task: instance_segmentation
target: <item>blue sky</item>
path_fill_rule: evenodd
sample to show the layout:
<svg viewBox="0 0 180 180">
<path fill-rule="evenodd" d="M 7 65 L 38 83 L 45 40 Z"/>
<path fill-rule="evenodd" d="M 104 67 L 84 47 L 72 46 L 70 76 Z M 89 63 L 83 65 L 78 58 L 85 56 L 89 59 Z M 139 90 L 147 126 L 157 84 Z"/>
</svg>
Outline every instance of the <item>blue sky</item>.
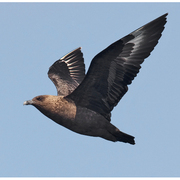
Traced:
<svg viewBox="0 0 180 180">
<path fill-rule="evenodd" d="M 0 176 L 5 177 L 35 177 L 106 177 L 163 177 L 180 176 L 180 130 L 180 106 L 179 101 L 180 95 L 180 77 L 179 73 L 180 63 L 179 57 L 180 27 L 179 19 L 180 15 L 180 3 L 174 3 L 0 3 L 0 10 L 0 80 L 1 84 L 0 123 Z M 41 94 L 49 94 L 56 95 L 56 88 L 47 76 L 48 68 L 58 59 L 78 47 L 82 47 L 87 71 L 92 59 L 96 54 L 112 43 L 152 20 L 162 15 L 168 11 L 168 21 L 162 37 L 149 58 L 143 64 L 139 74 L 130 86 L 128 91 L 113 111 L 112 122 L 121 130 L 135 136 L 136 146 L 118 142 L 114 143 L 103 139 L 80 135 L 64 128 L 47 118 L 32 106 L 23 106 L 23 102 Z"/>
</svg>

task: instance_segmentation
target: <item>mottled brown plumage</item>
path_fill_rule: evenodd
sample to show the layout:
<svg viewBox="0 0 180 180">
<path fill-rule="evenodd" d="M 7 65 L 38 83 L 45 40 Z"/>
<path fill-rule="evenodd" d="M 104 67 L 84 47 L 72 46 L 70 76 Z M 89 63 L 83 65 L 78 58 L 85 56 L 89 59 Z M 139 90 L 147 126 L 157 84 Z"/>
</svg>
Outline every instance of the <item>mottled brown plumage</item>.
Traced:
<svg viewBox="0 0 180 180">
<path fill-rule="evenodd" d="M 124 133 L 110 123 L 111 119 L 111 112 L 123 96 L 128 91 L 128 86 L 136 76 L 141 67 L 140 65 L 150 54 L 158 42 L 165 25 L 167 13 L 162 16 L 136 30 L 112 44 L 93 58 L 87 74 L 85 76 L 85 68 L 83 56 L 80 47 L 71 52 L 54 63 L 50 68 L 48 72 L 49 77 L 55 85 L 57 89 L 58 96 L 46 95 L 37 96 L 31 100 L 23 102 L 26 105 L 32 105 L 34 106 L 45 115 L 57 123 L 75 132 L 86 135 L 100 137 L 114 142 L 119 141 L 132 144 L 135 144 L 133 136 Z"/>
</svg>

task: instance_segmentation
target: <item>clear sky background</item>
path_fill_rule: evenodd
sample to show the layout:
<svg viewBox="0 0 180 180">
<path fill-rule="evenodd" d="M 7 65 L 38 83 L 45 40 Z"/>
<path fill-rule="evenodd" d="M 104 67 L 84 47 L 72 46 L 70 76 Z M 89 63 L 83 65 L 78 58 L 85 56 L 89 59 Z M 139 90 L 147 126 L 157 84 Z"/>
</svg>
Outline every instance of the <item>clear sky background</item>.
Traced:
<svg viewBox="0 0 180 180">
<path fill-rule="evenodd" d="M 0 3 L 0 81 L 1 87 L 0 100 L 0 176 L 18 177 L 22 176 L 35 177 L 33 176 L 52 177 L 159 177 L 180 176 L 180 77 L 180 61 L 179 57 L 180 47 L 180 3 L 174 3 L 13 3 Z M 57 60 L 75 48 L 82 47 L 87 71 L 92 58 L 98 53 L 112 43 L 145 24 L 168 12 L 169 13 L 166 27 L 160 40 L 151 55 L 143 64 L 139 74 L 130 86 L 129 90 L 112 113 L 112 123 L 121 130 L 135 136 L 136 146 L 119 142 L 114 143 L 103 139 L 79 135 L 53 122 L 32 106 L 23 106 L 23 102 L 41 94 L 57 95 L 55 87 L 47 75 L 48 68 Z"/>
</svg>

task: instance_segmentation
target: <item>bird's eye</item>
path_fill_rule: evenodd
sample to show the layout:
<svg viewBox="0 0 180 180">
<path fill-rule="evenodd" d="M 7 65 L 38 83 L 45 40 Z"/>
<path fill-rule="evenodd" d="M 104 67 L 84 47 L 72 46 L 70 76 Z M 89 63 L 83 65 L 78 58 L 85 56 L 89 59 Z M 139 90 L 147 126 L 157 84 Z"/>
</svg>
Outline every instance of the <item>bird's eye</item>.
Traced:
<svg viewBox="0 0 180 180">
<path fill-rule="evenodd" d="M 44 98 L 40 97 L 35 98 L 39 101 L 43 101 L 41 100 Z"/>
</svg>

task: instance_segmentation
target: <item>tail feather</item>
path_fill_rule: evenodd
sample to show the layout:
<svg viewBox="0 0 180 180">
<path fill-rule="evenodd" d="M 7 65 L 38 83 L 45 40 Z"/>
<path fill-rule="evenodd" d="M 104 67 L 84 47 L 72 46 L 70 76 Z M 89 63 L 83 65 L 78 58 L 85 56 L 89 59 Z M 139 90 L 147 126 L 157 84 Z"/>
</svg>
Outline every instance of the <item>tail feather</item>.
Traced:
<svg viewBox="0 0 180 180">
<path fill-rule="evenodd" d="M 124 133 L 119 130 L 117 131 L 116 132 L 114 135 L 116 137 L 117 141 L 120 141 L 125 143 L 129 143 L 133 145 L 135 144 L 134 137 L 125 133 Z"/>
</svg>

